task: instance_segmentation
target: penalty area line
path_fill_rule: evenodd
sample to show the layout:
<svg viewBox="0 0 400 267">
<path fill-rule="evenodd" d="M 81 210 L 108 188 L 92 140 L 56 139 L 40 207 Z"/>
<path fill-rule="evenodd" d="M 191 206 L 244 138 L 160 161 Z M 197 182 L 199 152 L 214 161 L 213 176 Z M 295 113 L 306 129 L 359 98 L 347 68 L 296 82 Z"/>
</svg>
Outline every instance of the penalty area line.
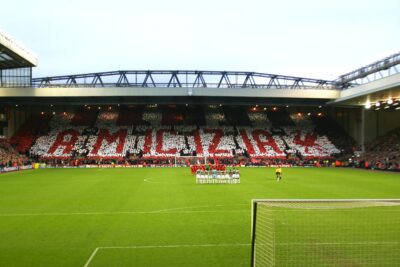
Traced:
<svg viewBox="0 0 400 267">
<path fill-rule="evenodd" d="M 233 213 L 248 212 L 251 210 L 245 209 L 221 209 L 219 210 L 215 208 L 221 208 L 233 206 L 247 206 L 247 204 L 236 204 L 232 205 L 217 205 L 199 206 L 177 207 L 173 208 L 163 209 L 148 211 L 110 211 L 78 212 L 74 212 L 34 213 L 0 213 L 0 217 L 12 217 L 35 216 L 67 216 L 80 215 L 84 216 L 97 215 L 121 215 L 138 214 L 136 215 L 145 214 L 156 214 L 191 213 Z"/>
<path fill-rule="evenodd" d="M 231 243 L 229 244 L 187 244 L 165 245 L 148 245 L 126 246 L 112 246 L 96 247 L 85 264 L 84 267 L 88 267 L 98 253 L 99 250 L 121 249 L 146 249 L 167 248 L 181 248 L 202 247 L 242 247 L 249 246 L 252 244 L 246 243 Z"/>
<path fill-rule="evenodd" d="M 249 246 L 252 244 L 246 243 L 231 243 L 229 244 L 185 244 L 165 245 L 147 245 L 127 246 L 111 246 L 97 247 L 100 249 L 144 249 L 163 248 L 180 248 L 201 247 L 236 247 L 245 246 Z"/>
</svg>

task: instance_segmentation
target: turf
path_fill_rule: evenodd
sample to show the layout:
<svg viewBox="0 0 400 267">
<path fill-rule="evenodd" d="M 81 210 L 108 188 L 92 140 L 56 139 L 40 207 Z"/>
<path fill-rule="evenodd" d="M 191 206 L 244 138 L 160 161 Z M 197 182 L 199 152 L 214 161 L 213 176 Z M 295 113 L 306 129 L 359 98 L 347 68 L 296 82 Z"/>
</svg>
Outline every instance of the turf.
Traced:
<svg viewBox="0 0 400 267">
<path fill-rule="evenodd" d="M 273 168 L 241 168 L 241 184 L 196 185 L 195 180 L 187 168 L 160 168 L 116 169 L 42 169 L 4 174 L 0 175 L 0 266 L 86 266 L 131 266 L 250 266 L 251 218 L 251 199 L 258 198 L 400 198 L 400 174 L 336 168 L 292 168 L 283 170 L 283 181 L 275 182 Z M 89 260 L 96 248 L 99 248 L 90 261 Z"/>
</svg>

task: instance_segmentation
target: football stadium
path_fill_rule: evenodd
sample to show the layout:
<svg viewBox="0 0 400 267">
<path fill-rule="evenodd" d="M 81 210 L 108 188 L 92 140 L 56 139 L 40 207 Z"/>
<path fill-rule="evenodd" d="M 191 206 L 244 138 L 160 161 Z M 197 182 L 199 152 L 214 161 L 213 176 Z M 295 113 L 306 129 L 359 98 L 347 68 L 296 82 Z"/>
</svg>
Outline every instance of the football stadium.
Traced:
<svg viewBox="0 0 400 267">
<path fill-rule="evenodd" d="M 400 53 L 390 55 L 331 80 L 242 71 L 179 70 L 124 70 L 42 77 L 33 77 L 32 71 L 38 64 L 38 58 L 5 33 L 0 33 L 0 266 L 224 266 L 228 267 L 251 266 L 400 266 Z"/>
</svg>

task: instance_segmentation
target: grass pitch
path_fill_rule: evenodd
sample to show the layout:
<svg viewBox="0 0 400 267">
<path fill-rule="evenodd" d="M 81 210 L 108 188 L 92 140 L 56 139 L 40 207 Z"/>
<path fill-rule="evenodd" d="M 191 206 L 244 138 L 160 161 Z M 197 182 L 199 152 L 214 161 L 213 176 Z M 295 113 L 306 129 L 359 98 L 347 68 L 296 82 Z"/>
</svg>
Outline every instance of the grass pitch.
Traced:
<svg viewBox="0 0 400 267">
<path fill-rule="evenodd" d="M 43 169 L 4 174 L 0 175 L 0 266 L 175 266 L 225 266 L 229 267 L 250 266 L 251 199 L 278 198 L 400 198 L 400 174 L 386 173 L 349 169 L 313 168 L 287 168 L 283 170 L 283 180 L 276 183 L 273 168 L 241 168 L 241 184 L 225 184 L 203 185 L 195 184 L 195 179 L 190 173 L 188 168 L 132 169 L 110 169 Z"/>
</svg>

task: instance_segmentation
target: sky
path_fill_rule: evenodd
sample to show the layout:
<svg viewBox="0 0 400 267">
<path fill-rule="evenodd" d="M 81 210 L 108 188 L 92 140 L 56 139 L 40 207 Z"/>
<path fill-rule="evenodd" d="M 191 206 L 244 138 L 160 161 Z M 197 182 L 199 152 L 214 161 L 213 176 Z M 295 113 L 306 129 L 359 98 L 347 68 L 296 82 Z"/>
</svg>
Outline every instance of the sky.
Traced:
<svg viewBox="0 0 400 267">
<path fill-rule="evenodd" d="M 37 56 L 39 60 L 32 76 L 37 77 L 122 70 L 204 70 L 249 71 L 332 80 L 343 74 L 400 51 L 400 0 L 305 0 L 301 1 L 277 0 L 203 0 L 199 1 L 183 0 L 111 0 L 4 0 L 1 4 L 0 28 Z"/>
</svg>

